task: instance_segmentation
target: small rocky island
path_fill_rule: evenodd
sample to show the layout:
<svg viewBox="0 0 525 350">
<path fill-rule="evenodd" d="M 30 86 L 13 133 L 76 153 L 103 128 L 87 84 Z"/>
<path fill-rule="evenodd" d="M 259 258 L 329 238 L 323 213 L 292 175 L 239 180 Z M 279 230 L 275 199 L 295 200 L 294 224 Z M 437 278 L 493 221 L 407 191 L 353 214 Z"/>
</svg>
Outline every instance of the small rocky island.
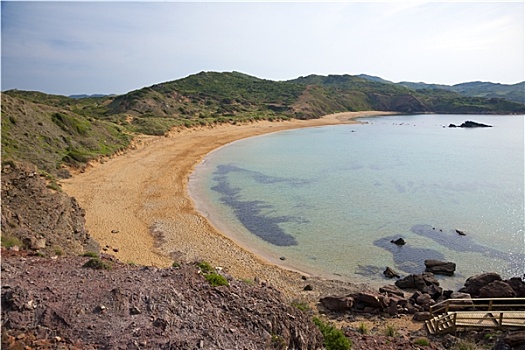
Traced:
<svg viewBox="0 0 525 350">
<path fill-rule="evenodd" d="M 481 127 L 483 128 L 488 127 L 492 127 L 492 125 L 489 125 L 472 121 L 465 121 L 460 125 L 458 126 L 454 124 L 450 124 L 449 127 L 450 128 L 454 128 L 458 127 L 463 128 L 476 128 Z"/>
</svg>

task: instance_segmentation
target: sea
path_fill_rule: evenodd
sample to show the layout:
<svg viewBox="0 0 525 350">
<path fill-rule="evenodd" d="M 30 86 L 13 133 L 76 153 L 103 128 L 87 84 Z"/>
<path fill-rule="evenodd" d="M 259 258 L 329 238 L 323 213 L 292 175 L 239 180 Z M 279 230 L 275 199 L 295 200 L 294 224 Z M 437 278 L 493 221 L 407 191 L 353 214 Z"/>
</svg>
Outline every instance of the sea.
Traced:
<svg viewBox="0 0 525 350">
<path fill-rule="evenodd" d="M 424 260 L 430 259 L 455 262 L 456 270 L 454 276 L 437 276 L 442 287 L 457 290 L 471 276 L 486 272 L 497 272 L 504 278 L 525 276 L 524 192 L 524 116 L 482 115 L 426 115 L 400 115 L 359 119 L 360 123 L 288 130 L 236 141 L 212 152 L 198 165 L 190 178 L 190 193 L 198 210 L 222 232 L 238 243 L 272 263 L 313 275 L 378 286 L 391 283 L 382 273 L 388 265 L 402 276 L 425 272 Z M 451 128 L 450 124 L 459 125 L 468 120 L 493 126 L 484 128 Z M 405 245 L 391 243 L 402 237 Z"/>
</svg>

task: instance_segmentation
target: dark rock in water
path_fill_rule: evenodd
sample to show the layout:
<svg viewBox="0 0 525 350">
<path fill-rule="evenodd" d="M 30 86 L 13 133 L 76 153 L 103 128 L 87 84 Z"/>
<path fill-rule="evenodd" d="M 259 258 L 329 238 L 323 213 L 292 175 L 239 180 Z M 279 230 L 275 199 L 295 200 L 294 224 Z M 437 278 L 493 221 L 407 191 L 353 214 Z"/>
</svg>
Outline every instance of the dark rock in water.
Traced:
<svg viewBox="0 0 525 350">
<path fill-rule="evenodd" d="M 496 280 L 501 281 L 502 279 L 500 275 L 496 273 L 486 273 L 478 275 L 469 277 L 465 282 L 464 287 L 458 290 L 462 293 L 467 293 L 474 297 L 478 297 L 480 289 L 485 286 Z"/>
<path fill-rule="evenodd" d="M 320 299 L 320 303 L 327 309 L 333 311 L 344 311 L 351 310 L 354 304 L 354 299 L 350 296 L 336 297 L 338 296 L 328 296 Z"/>
<path fill-rule="evenodd" d="M 386 267 L 385 271 L 382 273 L 388 278 L 400 278 L 400 275 L 395 271 L 391 268 L 390 267 Z"/>
<path fill-rule="evenodd" d="M 491 127 L 493 126 L 489 125 L 472 121 L 465 121 L 460 125 L 458 126 L 454 124 L 450 124 L 449 127 L 450 128 L 454 128 L 458 127 L 462 128 L 466 128 L 485 127 Z"/>
<path fill-rule="evenodd" d="M 405 245 L 406 243 L 404 239 L 403 238 L 399 238 L 396 240 L 391 240 L 391 243 L 393 243 L 397 245 Z"/>
<path fill-rule="evenodd" d="M 425 263 L 427 273 L 428 272 L 432 272 L 434 274 L 444 275 L 451 276 L 454 274 L 456 268 L 456 264 L 452 262 L 447 262 L 436 260 L 425 260 L 424 265 Z"/>
<path fill-rule="evenodd" d="M 465 232 L 457 229 L 455 230 L 456 232 L 457 233 L 462 236 L 464 236 L 467 234 Z"/>
<path fill-rule="evenodd" d="M 516 293 L 509 284 L 503 281 L 496 280 L 481 288 L 480 287 L 479 294 L 479 298 L 511 298 L 516 297 Z"/>
</svg>

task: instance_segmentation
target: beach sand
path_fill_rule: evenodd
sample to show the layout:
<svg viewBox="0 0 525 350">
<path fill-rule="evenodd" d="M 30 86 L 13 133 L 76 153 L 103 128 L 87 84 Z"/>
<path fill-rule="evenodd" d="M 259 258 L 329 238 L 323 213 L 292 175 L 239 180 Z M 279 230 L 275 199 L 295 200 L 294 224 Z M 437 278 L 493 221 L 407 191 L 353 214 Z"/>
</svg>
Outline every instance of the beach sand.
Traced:
<svg viewBox="0 0 525 350">
<path fill-rule="evenodd" d="M 172 130 L 166 137 L 143 137 L 137 142 L 138 146 L 110 159 L 90 164 L 85 171 L 60 182 L 64 191 L 77 199 L 86 212 L 86 226 L 91 235 L 110 254 L 114 254 L 121 262 L 162 267 L 170 266 L 175 261 L 206 261 L 215 266 L 219 266 L 235 278 L 256 281 L 263 281 L 293 297 L 300 296 L 306 282 L 316 284 L 317 289 L 326 293 L 341 286 L 338 281 L 326 281 L 311 275 L 305 283 L 304 274 L 280 267 L 240 246 L 213 226 L 206 218 L 197 211 L 188 193 L 188 179 L 194 168 L 209 152 L 233 141 L 253 136 L 289 129 L 351 123 L 358 117 L 384 115 L 393 113 L 369 111 L 340 113 L 313 120 L 295 120 L 276 122 L 264 121 L 238 125 L 223 125 L 193 129 Z M 353 286 L 360 289 L 364 286 Z"/>
</svg>

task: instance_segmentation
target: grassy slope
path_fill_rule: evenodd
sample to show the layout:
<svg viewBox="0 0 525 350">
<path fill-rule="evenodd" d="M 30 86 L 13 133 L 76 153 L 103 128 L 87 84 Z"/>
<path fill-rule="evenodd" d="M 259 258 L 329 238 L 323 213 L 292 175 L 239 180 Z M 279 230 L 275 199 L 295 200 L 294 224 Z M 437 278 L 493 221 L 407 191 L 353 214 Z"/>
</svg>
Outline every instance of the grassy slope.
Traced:
<svg viewBox="0 0 525 350">
<path fill-rule="evenodd" d="M 49 95 L 41 94 L 31 94 L 33 100 L 41 100 L 43 103 L 38 103 L 25 99 L 20 98 L 16 93 L 2 93 L 2 161 L 23 160 L 33 163 L 39 168 L 53 174 L 57 172 L 63 162 L 72 165 L 78 165 L 101 155 L 109 155 L 128 146 L 131 137 L 125 133 L 123 129 L 111 123 L 91 117 L 86 117 L 72 111 L 72 107 L 64 104 L 69 98 L 53 98 Z M 44 103 L 49 103 L 55 106 L 49 105 Z"/>
</svg>

